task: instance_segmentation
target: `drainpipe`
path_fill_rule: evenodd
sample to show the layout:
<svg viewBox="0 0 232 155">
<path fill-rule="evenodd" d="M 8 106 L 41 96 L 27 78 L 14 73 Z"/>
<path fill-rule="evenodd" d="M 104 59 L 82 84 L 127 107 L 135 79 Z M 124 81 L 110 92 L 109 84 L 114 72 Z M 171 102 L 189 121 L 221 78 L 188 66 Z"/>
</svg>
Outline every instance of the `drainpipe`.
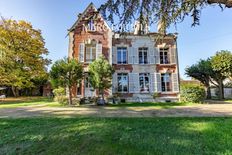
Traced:
<svg viewBox="0 0 232 155">
<path fill-rule="evenodd" d="M 174 33 L 174 37 L 176 46 L 176 58 L 177 68 L 178 78 L 178 82 L 179 86 L 178 84 L 179 90 L 179 96 L 180 94 L 180 77 L 179 68 L 179 64 L 178 51 L 178 44 L 177 43 L 178 33 Z"/>
</svg>

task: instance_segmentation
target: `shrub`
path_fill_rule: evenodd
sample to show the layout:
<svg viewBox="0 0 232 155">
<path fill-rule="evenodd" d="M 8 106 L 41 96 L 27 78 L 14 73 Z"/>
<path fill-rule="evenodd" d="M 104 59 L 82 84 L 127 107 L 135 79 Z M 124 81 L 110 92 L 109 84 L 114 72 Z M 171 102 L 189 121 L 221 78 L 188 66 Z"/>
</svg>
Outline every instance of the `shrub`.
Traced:
<svg viewBox="0 0 232 155">
<path fill-rule="evenodd" d="M 190 84 L 186 84 L 188 85 L 183 85 L 181 86 L 181 90 L 180 95 L 181 101 L 186 102 L 201 103 L 205 99 L 206 93 L 205 95 L 205 90 L 202 86 Z"/>
<path fill-rule="evenodd" d="M 65 89 L 63 87 L 59 87 L 59 88 L 53 90 L 54 95 L 55 97 L 54 96 L 54 101 L 55 101 L 61 104 L 66 105 L 68 104 L 68 98 L 65 93 Z"/>
<path fill-rule="evenodd" d="M 68 103 L 68 97 L 66 96 L 55 96 L 54 101 L 55 101 L 63 105 L 67 105 Z"/>
<path fill-rule="evenodd" d="M 58 87 L 60 88 L 57 88 L 53 90 L 54 96 L 65 96 L 66 92 L 65 94 L 65 89 L 62 87 Z"/>
<path fill-rule="evenodd" d="M 153 99 L 157 99 L 155 98 L 159 97 L 159 93 L 155 92 L 153 95 Z"/>
</svg>

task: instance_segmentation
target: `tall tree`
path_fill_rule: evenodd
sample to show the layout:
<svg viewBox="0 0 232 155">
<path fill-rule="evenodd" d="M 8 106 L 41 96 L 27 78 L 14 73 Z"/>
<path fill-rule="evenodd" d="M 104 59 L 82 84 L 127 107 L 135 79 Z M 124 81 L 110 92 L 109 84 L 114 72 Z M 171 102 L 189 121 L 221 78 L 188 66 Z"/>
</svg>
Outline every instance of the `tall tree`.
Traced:
<svg viewBox="0 0 232 155">
<path fill-rule="evenodd" d="M 214 72 L 209 59 L 206 60 L 201 60 L 197 63 L 191 66 L 186 68 L 185 70 L 185 74 L 188 75 L 188 76 L 198 80 L 204 85 L 207 90 L 207 98 L 209 99 L 211 98 L 210 83 L 215 83 L 213 82 L 211 77 L 214 76 Z"/>
<path fill-rule="evenodd" d="M 165 31 L 171 24 L 183 21 L 185 17 L 190 15 L 193 19 L 193 26 L 198 25 L 200 17 L 201 10 L 206 6 L 214 4 L 218 4 L 221 8 L 225 7 L 230 8 L 232 7 L 232 0 L 107 0 L 105 4 L 101 5 L 99 9 L 105 18 L 114 23 L 115 14 L 118 18 L 119 16 L 119 21 L 120 25 L 125 25 L 130 24 L 133 20 L 138 19 L 141 15 L 147 17 L 144 19 L 149 19 L 150 24 L 154 23 L 159 23 L 160 27 L 160 32 L 165 33 Z"/>
<path fill-rule="evenodd" d="M 34 82 L 38 79 L 47 79 L 47 74 L 46 67 L 51 61 L 43 57 L 48 54 L 48 50 L 45 47 L 45 43 L 40 30 L 34 29 L 32 25 L 25 21 L 6 20 L 2 17 L 0 21 L 0 64 L 0 81 L 1 85 L 12 87 L 12 91 L 15 96 L 19 95 L 17 90 L 25 88 L 31 88 L 35 86 Z"/>
<path fill-rule="evenodd" d="M 101 95 L 101 96 L 104 102 L 104 91 L 109 88 L 111 87 L 111 85 L 112 75 L 114 71 L 112 66 L 109 63 L 104 57 L 101 57 L 99 58 L 89 65 L 89 68 L 90 82 L 93 88 L 98 90 Z"/>
<path fill-rule="evenodd" d="M 220 78 L 219 79 L 218 78 L 220 87 L 219 88 L 219 92 L 222 97 L 223 100 L 224 98 L 224 86 L 223 82 L 225 78 L 230 78 L 232 75 L 232 54 L 231 52 L 226 50 L 222 50 L 222 51 L 216 53 L 216 55 L 211 58 L 211 62 L 213 70 L 218 73 L 218 74 Z"/>
<path fill-rule="evenodd" d="M 69 105 L 72 105 L 72 86 L 73 86 L 78 83 L 82 79 L 83 75 L 83 69 L 81 64 L 74 59 L 70 59 L 64 58 L 64 59 L 56 61 L 52 66 L 51 69 L 50 74 L 52 81 L 56 83 L 57 86 L 67 87 L 68 89 Z"/>
<path fill-rule="evenodd" d="M 226 50 L 222 50 L 222 51 L 216 53 L 216 55 L 211 58 L 211 60 L 212 66 L 214 70 L 219 72 L 223 75 L 227 77 L 231 77 L 232 75 L 232 53 L 230 51 Z"/>
<path fill-rule="evenodd" d="M 211 62 L 213 61 L 210 59 L 206 59 L 208 60 L 201 60 L 197 63 L 191 66 L 186 68 L 185 70 L 185 74 L 188 75 L 188 76 L 198 80 L 206 87 L 207 91 L 207 98 L 211 98 L 211 94 L 210 89 L 211 83 L 219 89 L 219 98 L 222 99 L 224 98 L 224 94 L 223 87 L 224 89 L 223 81 L 225 80 L 226 76 L 222 75 L 219 71 L 214 70 L 214 69 Z"/>
</svg>

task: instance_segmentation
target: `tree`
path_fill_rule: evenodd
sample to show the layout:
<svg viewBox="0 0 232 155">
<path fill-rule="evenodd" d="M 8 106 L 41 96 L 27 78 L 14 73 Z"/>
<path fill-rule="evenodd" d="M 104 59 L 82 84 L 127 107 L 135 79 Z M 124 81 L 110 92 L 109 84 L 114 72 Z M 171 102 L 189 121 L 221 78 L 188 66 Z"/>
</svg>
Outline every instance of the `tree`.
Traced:
<svg viewBox="0 0 232 155">
<path fill-rule="evenodd" d="M 222 50 L 222 51 L 216 53 L 216 55 L 211 58 L 211 60 L 212 66 L 214 70 L 219 72 L 223 75 L 229 78 L 230 77 L 232 76 L 232 54 L 231 52 L 226 50 Z"/>
<path fill-rule="evenodd" d="M 207 90 L 207 98 L 209 99 L 211 98 L 210 83 L 210 82 L 213 83 L 212 79 L 214 72 L 209 59 L 205 60 L 201 60 L 197 63 L 191 66 L 186 68 L 185 70 L 185 74 L 188 75 L 188 76 L 198 80 L 204 85 Z"/>
<path fill-rule="evenodd" d="M 207 97 L 208 99 L 211 98 L 210 85 L 211 84 L 215 85 L 219 90 L 219 97 L 220 99 L 224 99 L 224 88 L 223 81 L 225 80 L 226 76 L 225 76 L 218 71 L 214 69 L 212 63 L 212 59 L 210 58 L 206 60 L 201 60 L 197 63 L 191 66 L 186 68 L 184 73 L 190 77 L 194 77 L 193 78 L 198 80 L 206 87 L 207 91 Z M 220 62 L 219 62 L 217 63 L 222 63 Z"/>
<path fill-rule="evenodd" d="M 103 14 L 104 18 L 114 23 L 115 14 L 119 19 L 119 25 L 125 25 L 130 24 L 133 20 L 137 19 L 142 16 L 147 18 L 139 18 L 139 20 L 144 19 L 150 21 L 150 24 L 155 23 L 159 23 L 160 27 L 160 33 L 166 33 L 166 29 L 172 24 L 175 24 L 184 20 L 185 17 L 191 15 L 193 19 L 193 26 L 199 25 L 200 14 L 202 9 L 206 6 L 214 4 L 218 4 L 223 10 L 223 7 L 232 8 L 232 0 L 107 0 L 105 4 L 101 5 L 99 11 Z M 144 21 L 139 21 L 142 22 Z"/>
<path fill-rule="evenodd" d="M 30 88 L 35 87 L 36 83 L 33 81 L 38 81 L 38 79 L 47 79 L 48 76 L 46 68 L 50 63 L 50 61 L 42 56 L 47 56 L 48 51 L 45 47 L 45 43 L 40 30 L 34 29 L 32 25 L 25 21 L 6 20 L 2 17 L 0 21 L 0 77 L 0 81 L 1 85 L 7 86 L 11 87 L 13 92 L 14 96 L 18 96 L 18 90 L 26 88 Z"/>
<path fill-rule="evenodd" d="M 228 78 L 232 76 L 232 55 L 230 51 L 223 50 L 221 51 L 216 53 L 216 55 L 211 58 L 211 62 L 213 70 L 218 73 L 219 77 L 219 86 L 220 84 L 219 91 L 221 97 L 222 95 L 221 99 L 224 99 L 224 86 L 223 82 L 225 78 Z"/>
<path fill-rule="evenodd" d="M 89 72 L 90 82 L 93 88 L 98 90 L 101 95 L 101 96 L 104 102 L 104 91 L 107 89 L 111 87 L 111 85 L 112 75 L 114 71 L 112 66 L 109 63 L 104 57 L 101 57 L 99 58 L 89 65 Z"/>
<path fill-rule="evenodd" d="M 70 59 L 64 58 L 62 59 L 57 61 L 52 65 L 50 73 L 50 76 L 53 82 L 55 82 L 57 86 L 67 87 L 68 89 L 69 106 L 70 105 L 72 105 L 72 86 L 73 86 L 79 82 L 82 79 L 83 75 L 83 69 L 81 64 L 74 59 Z"/>
</svg>

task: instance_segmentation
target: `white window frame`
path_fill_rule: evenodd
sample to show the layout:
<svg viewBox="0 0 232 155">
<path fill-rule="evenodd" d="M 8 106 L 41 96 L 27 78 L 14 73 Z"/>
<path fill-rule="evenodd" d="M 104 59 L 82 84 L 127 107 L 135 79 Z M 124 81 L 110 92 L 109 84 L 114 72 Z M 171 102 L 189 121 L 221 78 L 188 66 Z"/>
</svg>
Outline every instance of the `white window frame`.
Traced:
<svg viewBox="0 0 232 155">
<path fill-rule="evenodd" d="M 149 53 L 148 52 L 148 47 L 139 47 L 138 50 L 138 58 L 139 64 L 149 64 L 148 59 L 149 54 L 148 56 Z M 144 55 L 145 51 L 147 54 L 147 63 L 145 63 L 145 55 L 144 57 L 145 53 Z M 142 62 L 140 62 L 140 51 L 142 54 Z"/>
<path fill-rule="evenodd" d="M 141 93 L 149 93 L 150 91 L 150 83 L 151 79 L 150 78 L 150 74 L 148 73 L 140 73 L 139 76 L 139 88 Z M 142 91 L 141 88 L 140 78 L 142 77 L 144 79 L 142 80 L 144 84 L 143 85 L 143 89 L 147 88 L 145 86 L 146 83 L 145 78 L 146 76 L 148 79 L 148 91 Z"/>
<path fill-rule="evenodd" d="M 172 77 L 171 73 L 162 73 L 161 76 L 161 91 L 164 92 L 171 92 L 172 90 Z M 167 82 L 168 83 L 166 80 L 167 77 L 165 76 L 169 75 L 169 78 L 170 90 L 168 90 Z M 163 85 L 162 76 L 164 80 L 164 84 L 165 86 L 164 85 L 165 90 L 163 90 L 163 86 L 162 83 Z"/>
<path fill-rule="evenodd" d="M 123 65 L 128 64 L 128 58 L 127 60 L 128 54 L 128 48 L 126 47 L 117 47 L 117 54 L 116 52 L 117 56 L 117 64 L 122 64 Z M 123 55 L 124 57 L 123 53 L 126 52 L 126 63 L 123 63 Z M 118 62 L 118 55 L 119 51 L 121 55 L 120 59 L 121 63 Z"/>
<path fill-rule="evenodd" d="M 93 62 L 94 60 L 96 60 L 96 53 L 98 52 L 96 51 L 97 49 L 96 49 L 96 46 L 90 45 L 89 46 L 88 45 L 85 47 L 85 61 L 86 63 L 90 63 Z M 90 48 L 90 58 L 89 59 L 87 59 L 87 48 Z M 95 49 L 95 54 L 93 54 L 93 49 Z M 95 56 L 95 59 L 93 59 L 93 56 Z M 88 61 L 87 61 L 88 60 Z"/>
<path fill-rule="evenodd" d="M 88 88 L 91 89 L 92 87 L 90 83 L 89 78 L 90 77 L 86 76 L 84 82 L 85 86 L 84 87 L 88 89 Z"/>
<path fill-rule="evenodd" d="M 117 86 L 118 90 L 117 88 L 118 91 L 116 92 L 121 93 L 128 93 L 129 91 L 129 77 L 128 73 L 117 73 Z M 127 86 L 126 84 L 127 90 L 128 91 L 124 91 L 123 88 L 125 85 L 122 85 L 122 91 L 119 91 L 119 77 L 121 77 L 121 79 L 125 77 L 126 77 L 127 81 Z"/>
<path fill-rule="evenodd" d="M 170 48 L 160 48 L 159 50 L 160 54 L 159 52 L 160 56 L 160 64 L 165 64 L 171 64 L 170 60 L 171 62 L 170 57 Z M 169 62 L 166 63 L 165 60 L 165 52 L 167 52 L 167 61 Z M 161 57 L 163 57 L 163 63 L 161 61 Z"/>
</svg>

